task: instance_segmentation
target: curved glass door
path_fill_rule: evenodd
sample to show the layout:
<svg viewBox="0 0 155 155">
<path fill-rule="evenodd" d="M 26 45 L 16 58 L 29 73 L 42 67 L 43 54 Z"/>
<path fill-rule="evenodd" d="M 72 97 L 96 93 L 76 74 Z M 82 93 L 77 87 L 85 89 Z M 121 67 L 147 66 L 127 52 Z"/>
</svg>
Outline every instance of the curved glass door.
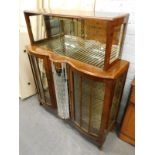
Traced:
<svg viewBox="0 0 155 155">
<path fill-rule="evenodd" d="M 45 70 L 44 65 L 43 59 L 37 58 L 37 57 L 33 55 L 29 55 L 29 59 L 30 59 L 31 66 L 33 73 L 36 86 L 38 95 L 39 95 L 40 102 L 43 104 L 50 105 L 51 107 L 51 100 L 49 90 L 47 78 Z"/>
<path fill-rule="evenodd" d="M 73 104 L 72 102 L 73 110 L 73 114 L 72 119 L 78 127 L 79 127 L 84 131 L 88 133 L 96 136 L 99 134 L 101 122 L 103 108 L 104 100 L 105 85 L 103 81 L 92 80 L 92 79 L 79 73 L 75 71 L 72 72 L 73 88 L 72 86 L 73 94 Z"/>
</svg>

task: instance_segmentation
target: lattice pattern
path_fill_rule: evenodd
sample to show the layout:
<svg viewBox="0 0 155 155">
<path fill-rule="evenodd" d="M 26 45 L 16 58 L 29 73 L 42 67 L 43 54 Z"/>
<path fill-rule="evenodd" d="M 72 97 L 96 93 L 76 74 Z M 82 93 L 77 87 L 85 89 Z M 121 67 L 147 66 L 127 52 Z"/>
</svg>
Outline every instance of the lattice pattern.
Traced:
<svg viewBox="0 0 155 155">
<path fill-rule="evenodd" d="M 97 67 L 102 68 L 103 68 L 104 64 L 105 52 L 106 45 L 105 44 L 101 44 L 100 42 L 92 40 L 85 40 L 79 37 L 68 35 L 64 35 L 64 36 L 53 38 L 45 43 L 45 42 L 39 45 L 46 49 L 52 50 L 52 51 L 62 55 L 64 55 L 69 57 L 80 61 Z M 118 52 L 118 47 L 117 45 L 113 45 L 112 48 L 112 53 L 110 59 L 110 61 L 114 61 L 116 59 Z"/>
</svg>

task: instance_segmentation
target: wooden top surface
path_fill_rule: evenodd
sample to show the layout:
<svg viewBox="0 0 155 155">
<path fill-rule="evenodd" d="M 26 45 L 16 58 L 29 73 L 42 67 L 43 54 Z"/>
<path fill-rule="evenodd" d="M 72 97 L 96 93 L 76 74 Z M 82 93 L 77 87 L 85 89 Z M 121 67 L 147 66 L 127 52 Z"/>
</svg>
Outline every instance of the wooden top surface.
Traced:
<svg viewBox="0 0 155 155">
<path fill-rule="evenodd" d="M 45 9 L 47 10 L 43 9 L 40 9 L 36 10 L 33 11 L 31 10 L 26 10 L 23 12 L 28 13 L 34 15 L 43 15 L 58 16 L 72 18 L 93 18 L 98 19 L 109 20 L 113 20 L 118 18 L 125 17 L 127 18 L 129 15 L 128 13 L 124 13 L 112 12 L 102 12 L 86 11 L 77 11 L 61 10 L 55 10 Z"/>
<path fill-rule="evenodd" d="M 43 56 L 45 55 L 50 57 L 50 61 L 51 60 L 55 62 L 65 62 L 67 63 L 77 70 L 86 74 L 90 75 L 94 77 L 97 77 L 107 79 L 114 79 L 120 76 L 126 69 L 126 72 L 129 66 L 129 62 L 124 60 L 119 60 L 111 67 L 107 70 L 106 71 L 102 69 L 96 67 L 82 62 L 71 58 L 69 57 L 63 56 L 59 54 L 52 52 L 48 50 L 46 50 L 35 45 L 28 45 L 27 48 L 29 52 L 36 55 Z"/>
</svg>

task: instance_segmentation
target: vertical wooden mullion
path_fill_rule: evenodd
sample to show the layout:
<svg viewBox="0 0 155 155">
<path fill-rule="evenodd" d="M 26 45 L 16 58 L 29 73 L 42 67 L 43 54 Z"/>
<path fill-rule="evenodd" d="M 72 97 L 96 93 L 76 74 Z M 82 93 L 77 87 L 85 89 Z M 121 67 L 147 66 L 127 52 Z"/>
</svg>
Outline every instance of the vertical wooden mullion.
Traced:
<svg viewBox="0 0 155 155">
<path fill-rule="evenodd" d="M 82 76 L 80 74 L 79 87 L 79 101 L 80 103 L 79 102 L 80 115 L 80 128 L 82 125 Z"/>
<path fill-rule="evenodd" d="M 99 134 L 99 138 L 98 140 L 100 147 L 101 147 L 105 138 L 105 134 L 106 134 L 105 132 L 107 128 L 109 118 L 111 106 L 114 93 L 114 89 L 115 83 L 116 82 L 109 80 L 106 81 L 104 92 L 105 90 L 105 94 L 103 102 L 102 113 L 101 122 Z"/>
<path fill-rule="evenodd" d="M 89 133 L 91 128 L 91 124 L 92 110 L 92 102 L 93 88 L 93 81 L 91 79 L 90 86 L 90 97 L 89 110 L 89 122 L 88 131 Z"/>
<path fill-rule="evenodd" d="M 106 71 L 109 67 L 110 63 L 110 59 L 112 44 L 113 40 L 114 30 L 113 22 L 111 21 L 110 20 L 107 24 L 107 28 L 106 41 L 105 57 L 104 62 L 104 68 Z"/>
<path fill-rule="evenodd" d="M 56 108 L 57 106 L 56 101 L 56 97 L 54 84 L 52 70 L 50 64 L 51 64 L 49 59 L 50 58 L 46 57 L 44 59 L 44 65 L 47 79 L 49 91 L 50 95 L 52 108 Z"/>
<path fill-rule="evenodd" d="M 77 119 L 75 117 L 75 111 L 74 106 L 75 108 L 75 104 L 74 100 L 75 102 L 74 97 L 74 79 L 73 72 L 69 66 L 69 83 L 70 87 L 69 85 L 70 91 L 69 90 L 70 98 L 70 105 L 71 109 L 70 107 L 71 111 L 71 116 L 72 120 L 73 120 Z"/>
<path fill-rule="evenodd" d="M 24 13 L 25 18 L 28 32 L 31 44 L 35 43 L 34 42 L 34 39 L 31 27 L 30 18 L 29 20 L 30 15 L 26 13 Z"/>
<path fill-rule="evenodd" d="M 123 32 L 120 45 L 119 57 L 120 59 L 122 55 L 123 43 L 124 45 L 125 36 L 127 29 L 127 23 L 125 23 L 123 29 L 123 30 L 122 34 Z"/>
</svg>

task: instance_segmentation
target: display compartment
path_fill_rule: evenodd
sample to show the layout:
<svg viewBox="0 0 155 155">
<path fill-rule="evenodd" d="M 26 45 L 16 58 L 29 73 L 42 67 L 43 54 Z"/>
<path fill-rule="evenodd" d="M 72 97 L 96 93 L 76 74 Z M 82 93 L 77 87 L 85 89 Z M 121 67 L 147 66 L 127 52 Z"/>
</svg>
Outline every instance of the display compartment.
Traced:
<svg viewBox="0 0 155 155">
<path fill-rule="evenodd" d="M 60 54 L 91 65 L 105 70 L 107 69 L 115 62 L 121 57 L 121 53 L 124 39 L 126 26 L 128 18 L 128 14 L 108 13 L 94 13 L 90 12 L 89 14 L 85 12 L 82 13 L 78 12 L 74 13 L 70 12 L 54 12 L 56 11 L 50 12 L 36 12 L 26 11 L 24 12 L 30 38 L 31 44 L 37 44 L 38 47 Z"/>
<path fill-rule="evenodd" d="M 102 81 L 104 80 L 98 81 L 99 80 L 98 78 L 94 79 L 91 76 L 87 75 L 83 75 L 79 72 L 70 68 L 70 80 L 72 84 L 70 88 L 71 94 L 71 102 L 72 120 L 76 125 L 77 126 L 86 133 L 88 133 L 93 136 L 98 137 L 100 129 L 101 124 L 101 120 L 103 107 L 105 90 L 105 82 Z"/>
<path fill-rule="evenodd" d="M 38 96 L 38 98 L 40 102 L 40 104 L 47 105 L 47 106 L 51 106 L 52 108 L 56 108 L 55 89 L 54 91 L 53 79 L 51 76 L 48 76 L 51 74 L 51 70 L 48 57 L 44 55 L 35 54 L 30 52 L 28 52 L 28 54 L 30 62 L 33 75 L 35 83 Z"/>
</svg>

